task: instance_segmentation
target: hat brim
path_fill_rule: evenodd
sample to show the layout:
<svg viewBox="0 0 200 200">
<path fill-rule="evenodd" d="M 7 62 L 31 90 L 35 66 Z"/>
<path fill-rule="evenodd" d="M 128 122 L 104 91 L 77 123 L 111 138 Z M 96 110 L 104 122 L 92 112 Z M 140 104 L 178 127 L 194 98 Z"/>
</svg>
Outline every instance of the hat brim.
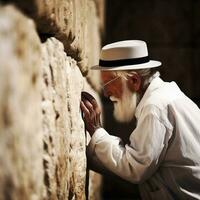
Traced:
<svg viewBox="0 0 200 200">
<path fill-rule="evenodd" d="M 141 64 L 131 65 L 110 67 L 105 67 L 97 65 L 91 67 L 92 70 L 96 70 L 109 71 L 124 70 L 135 70 L 140 69 L 153 68 L 161 66 L 162 63 L 159 61 L 150 60 L 149 62 Z"/>
</svg>

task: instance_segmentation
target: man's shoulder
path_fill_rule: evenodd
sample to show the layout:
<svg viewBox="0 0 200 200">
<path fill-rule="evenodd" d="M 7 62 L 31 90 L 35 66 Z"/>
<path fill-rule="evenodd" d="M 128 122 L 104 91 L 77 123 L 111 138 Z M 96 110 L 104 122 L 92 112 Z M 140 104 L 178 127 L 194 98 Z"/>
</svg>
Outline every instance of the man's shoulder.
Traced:
<svg viewBox="0 0 200 200">
<path fill-rule="evenodd" d="M 159 108 L 161 108 L 165 107 L 169 104 L 177 99 L 182 97 L 183 95 L 183 94 L 175 82 L 163 82 L 158 88 L 152 91 L 146 100 L 144 106 L 148 106 L 152 105 L 153 107 L 155 106 Z"/>
<path fill-rule="evenodd" d="M 142 111 L 148 111 L 148 113 L 162 112 L 164 110 L 171 104 L 178 99 L 183 97 L 184 95 L 179 88 L 175 82 L 165 82 L 160 79 L 161 78 L 156 78 L 150 85 L 140 102 L 137 108 L 136 117 L 139 117 Z"/>
</svg>

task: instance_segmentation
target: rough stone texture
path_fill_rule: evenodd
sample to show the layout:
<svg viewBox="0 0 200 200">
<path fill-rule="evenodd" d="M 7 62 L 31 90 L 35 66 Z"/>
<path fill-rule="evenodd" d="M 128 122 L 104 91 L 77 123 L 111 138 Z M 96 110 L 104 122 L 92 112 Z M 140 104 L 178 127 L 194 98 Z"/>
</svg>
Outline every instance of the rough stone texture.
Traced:
<svg viewBox="0 0 200 200">
<path fill-rule="evenodd" d="M 45 38 L 52 35 L 62 42 L 68 55 L 72 57 L 77 61 L 81 71 L 83 75 L 87 75 L 90 67 L 91 66 L 98 63 L 99 52 L 100 46 L 100 28 L 103 32 L 103 24 L 104 20 L 103 16 L 104 8 L 103 10 L 104 0 L 61 0 L 57 1 L 53 0 L 45 1 L 47 0 L 32 0 L 28 1 L 18 0 L 9 0 L 9 2 L 15 3 L 19 7 L 27 14 L 33 18 L 36 22 L 38 29 L 39 33 Z M 97 73 L 87 76 L 90 80 L 89 81 L 93 84 L 95 89 L 99 89 L 99 82 L 94 80 L 94 76 L 98 78 L 98 71 Z M 98 18 L 97 13 L 99 16 Z"/>
<path fill-rule="evenodd" d="M 42 104 L 43 116 L 44 144 L 45 154 L 44 158 L 45 180 L 48 196 L 52 199 L 85 199 L 85 190 L 89 190 L 90 199 L 100 199 L 100 190 L 101 178 L 96 173 L 90 173 L 89 186 L 85 185 L 86 181 L 86 162 L 85 151 L 86 141 L 84 125 L 81 116 L 79 105 L 80 105 L 81 91 L 87 91 L 94 95 L 100 103 L 98 96 L 83 77 L 75 61 L 71 58 L 66 56 L 62 43 L 54 38 L 50 38 L 43 45 L 43 90 L 42 94 L 43 98 Z"/>
<path fill-rule="evenodd" d="M 98 17 L 100 26 L 100 32 L 102 35 L 103 37 L 104 35 L 105 17 L 105 5 L 104 7 L 105 3 L 105 0 L 94 0 L 96 4 L 97 12 Z"/>
<path fill-rule="evenodd" d="M 40 43 L 32 20 L 28 19 L 12 7 L 10 6 L 4 8 L 0 7 L 0 200 L 13 200 L 17 199 L 24 200 L 36 200 L 42 199 L 43 193 L 43 177 L 42 156 L 43 152 L 42 147 L 41 104 L 39 87 L 41 78 L 40 74 L 41 58 Z"/>
<path fill-rule="evenodd" d="M 80 96 L 83 86 L 83 79 L 80 71 L 75 62 L 71 58 L 66 56 L 62 43 L 54 38 L 50 38 L 43 46 L 44 63 L 43 66 L 43 79 L 44 79 L 42 96 L 43 96 L 42 106 L 43 114 L 43 128 L 45 136 L 44 138 L 45 154 L 44 160 L 45 174 L 46 181 L 45 181 L 50 199 L 67 199 L 65 198 L 74 199 L 85 199 L 84 191 L 85 191 L 86 160 L 85 155 L 85 140 L 84 125 L 81 117 L 79 105 L 80 103 Z"/>
<path fill-rule="evenodd" d="M 61 21 L 64 10 L 67 18 L 75 20 L 70 23 L 75 23 L 78 32 L 74 32 L 77 38 L 75 43 L 85 52 L 81 58 L 87 58 L 87 62 L 93 65 L 98 58 L 97 52 L 99 52 L 100 42 L 98 29 L 96 13 L 94 1 L 89 0 L 81 1 L 58 1 L 62 4 L 71 2 L 69 10 L 59 7 L 60 3 L 53 1 L 36 1 L 24 2 L 15 0 L 15 3 L 19 5 L 24 10 L 28 9 L 29 15 L 33 16 L 38 26 L 38 30 L 42 30 L 39 26 L 44 22 L 43 30 L 47 30 L 46 40 L 41 44 L 32 21 L 23 15 L 12 6 L 8 6 L 0 9 L 0 150 L 0 199 L 21 199 L 28 200 L 47 199 L 51 200 L 78 199 L 100 199 L 100 194 L 101 176 L 93 172 L 89 172 L 89 180 L 86 176 L 86 158 L 85 151 L 86 141 L 84 125 L 83 121 L 81 117 L 80 106 L 81 91 L 87 91 L 94 95 L 100 104 L 99 95 L 94 91 L 99 89 L 98 83 L 99 79 L 99 73 L 95 72 L 89 73 L 86 78 L 82 78 L 85 73 L 84 69 L 77 66 L 83 61 L 78 59 L 79 53 L 76 44 L 74 49 L 69 49 L 76 55 L 77 61 L 65 54 L 63 42 L 66 38 L 61 39 L 63 35 L 64 29 L 61 35 L 56 24 L 53 24 L 50 14 L 56 12 L 56 20 Z M 92 29 L 91 38 L 85 38 L 85 34 L 88 34 Z M 53 37 L 47 39 L 53 33 L 60 41 Z M 68 16 L 66 12 L 73 12 Z M 80 22 L 83 26 L 78 27 Z M 66 37 L 68 43 L 70 39 Z M 75 4 L 80 6 L 76 8 Z M 56 29 L 50 29 L 51 26 Z"/>
<path fill-rule="evenodd" d="M 86 65 L 88 69 L 92 66 L 96 65 L 99 63 L 99 59 L 101 43 L 99 32 L 99 28 L 97 24 L 99 23 L 99 18 L 92 16 L 96 16 L 96 11 L 94 3 L 92 1 L 88 1 L 86 21 L 87 26 L 86 27 L 86 31 L 85 44 L 86 54 L 88 58 L 88 62 Z M 91 86 L 97 91 L 100 91 L 100 74 L 98 70 L 88 70 L 87 76 L 86 77 Z"/>
</svg>

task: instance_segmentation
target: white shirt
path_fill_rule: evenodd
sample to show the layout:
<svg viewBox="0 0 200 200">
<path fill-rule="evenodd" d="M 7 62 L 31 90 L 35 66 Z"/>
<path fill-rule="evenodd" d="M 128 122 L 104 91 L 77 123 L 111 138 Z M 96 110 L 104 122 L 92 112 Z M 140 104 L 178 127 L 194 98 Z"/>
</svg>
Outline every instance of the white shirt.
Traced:
<svg viewBox="0 0 200 200">
<path fill-rule="evenodd" d="M 175 82 L 168 83 L 163 81 L 158 76 L 150 84 L 136 109 L 137 126 L 130 136 L 130 145 L 124 145 L 120 138 L 109 135 L 102 127 L 96 130 L 92 137 L 88 147 L 90 154 L 101 162 L 106 167 L 113 172 L 123 178 L 134 183 L 138 183 L 142 199 L 163 199 L 200 199 L 200 110 L 192 101 L 181 92 Z"/>
</svg>

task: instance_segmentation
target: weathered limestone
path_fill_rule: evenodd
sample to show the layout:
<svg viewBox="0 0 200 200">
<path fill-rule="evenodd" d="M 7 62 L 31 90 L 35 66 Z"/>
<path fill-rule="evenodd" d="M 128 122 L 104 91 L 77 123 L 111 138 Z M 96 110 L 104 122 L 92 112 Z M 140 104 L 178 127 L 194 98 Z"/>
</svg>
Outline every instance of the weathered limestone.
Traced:
<svg viewBox="0 0 200 200">
<path fill-rule="evenodd" d="M 104 34 L 105 18 L 105 8 L 104 3 L 105 5 L 105 0 L 94 0 L 96 5 L 97 11 L 97 15 L 99 20 L 100 32 L 103 37 Z"/>
<path fill-rule="evenodd" d="M 82 120 L 79 106 L 80 104 L 80 97 L 83 86 L 83 79 L 81 73 L 74 60 L 66 56 L 62 43 L 53 38 L 47 40 L 47 42 L 43 44 L 43 90 L 42 95 L 43 99 L 42 104 L 43 116 L 44 144 L 45 150 L 44 163 L 47 192 L 51 198 L 49 199 L 67 199 L 65 198 L 74 199 L 85 199 L 84 193 L 85 189 L 86 162 L 85 151 L 85 140 L 84 125 Z"/>
<path fill-rule="evenodd" d="M 40 91 L 39 86 L 41 78 L 40 74 L 41 59 L 40 42 L 35 30 L 32 20 L 26 18 L 14 8 L 10 6 L 4 8 L 0 7 L 0 200 L 6 199 L 37 200 L 42 199 L 43 193 L 43 177 L 42 156 L 43 152 L 42 148 L 41 109 Z"/>
<path fill-rule="evenodd" d="M 99 52 L 100 46 L 100 29 L 103 30 L 103 11 L 104 0 L 61 0 L 57 1 L 53 0 L 45 1 L 47 0 L 32 0 L 28 1 L 18 0 L 8 0 L 15 4 L 23 10 L 27 14 L 35 20 L 39 33 L 46 36 L 51 35 L 55 37 L 63 43 L 65 50 L 68 55 L 72 57 L 76 60 L 81 71 L 84 76 L 88 73 L 90 67 L 98 63 Z M 89 76 L 88 77 L 96 90 L 99 88 L 99 83 Z M 98 79 L 99 73 L 96 71 L 95 75 Z M 94 73 L 90 76 L 94 77 Z M 98 19 L 97 13 L 100 17 Z"/>
<path fill-rule="evenodd" d="M 54 38 L 50 38 L 43 46 L 43 62 L 44 60 L 43 69 L 43 99 L 42 103 L 43 115 L 44 144 L 45 150 L 44 163 L 47 192 L 50 195 L 51 199 L 60 199 L 60 197 L 72 199 L 85 199 L 84 192 L 85 194 L 85 187 L 89 187 L 85 184 L 86 178 L 86 163 L 85 150 L 86 142 L 84 126 L 81 116 L 79 105 L 81 96 L 81 91 L 87 91 L 94 95 L 100 104 L 98 96 L 92 89 L 85 79 L 82 76 L 74 60 L 66 56 L 62 43 Z M 90 173 L 90 178 L 89 193 L 90 199 L 97 199 L 100 195 L 99 186 L 101 182 L 101 178 L 96 173 Z"/>
<path fill-rule="evenodd" d="M 87 8 L 87 12 L 86 23 L 87 24 L 86 31 L 85 44 L 86 54 L 88 58 L 88 61 L 86 65 L 88 68 L 88 69 L 92 66 L 97 65 L 99 62 L 99 58 L 101 43 L 98 26 L 97 27 L 98 21 L 99 19 L 96 17 L 92 17 L 97 15 L 96 10 L 93 2 L 91 1 L 90 0 Z M 97 91 L 100 91 L 100 74 L 98 70 L 88 70 L 88 73 L 86 77 L 91 86 Z"/>
<path fill-rule="evenodd" d="M 75 60 L 65 54 L 63 44 L 55 38 L 49 38 L 41 45 L 32 21 L 23 15 L 12 6 L 9 6 L 0 8 L 0 199 L 4 200 L 11 199 L 29 200 L 46 199 L 50 200 L 79 199 L 100 199 L 100 191 L 101 177 L 94 172 L 90 172 L 89 177 L 89 185 L 86 184 L 86 157 L 85 153 L 86 141 L 84 125 L 81 115 L 80 108 L 81 91 L 87 91 L 94 95 L 100 104 L 99 96 L 92 88 L 88 82 L 89 78 L 84 78 Z M 89 45 L 91 41 L 101 43 L 96 32 L 96 36 L 92 35 L 91 40 L 84 40 L 84 43 Z M 89 47 L 87 53 L 93 55 L 90 62 L 94 62 L 95 55 Z M 94 12 L 95 7 L 91 4 L 89 11 Z M 89 32 L 89 28 L 85 32 Z M 92 29 L 92 22 L 90 26 Z"/>
</svg>

